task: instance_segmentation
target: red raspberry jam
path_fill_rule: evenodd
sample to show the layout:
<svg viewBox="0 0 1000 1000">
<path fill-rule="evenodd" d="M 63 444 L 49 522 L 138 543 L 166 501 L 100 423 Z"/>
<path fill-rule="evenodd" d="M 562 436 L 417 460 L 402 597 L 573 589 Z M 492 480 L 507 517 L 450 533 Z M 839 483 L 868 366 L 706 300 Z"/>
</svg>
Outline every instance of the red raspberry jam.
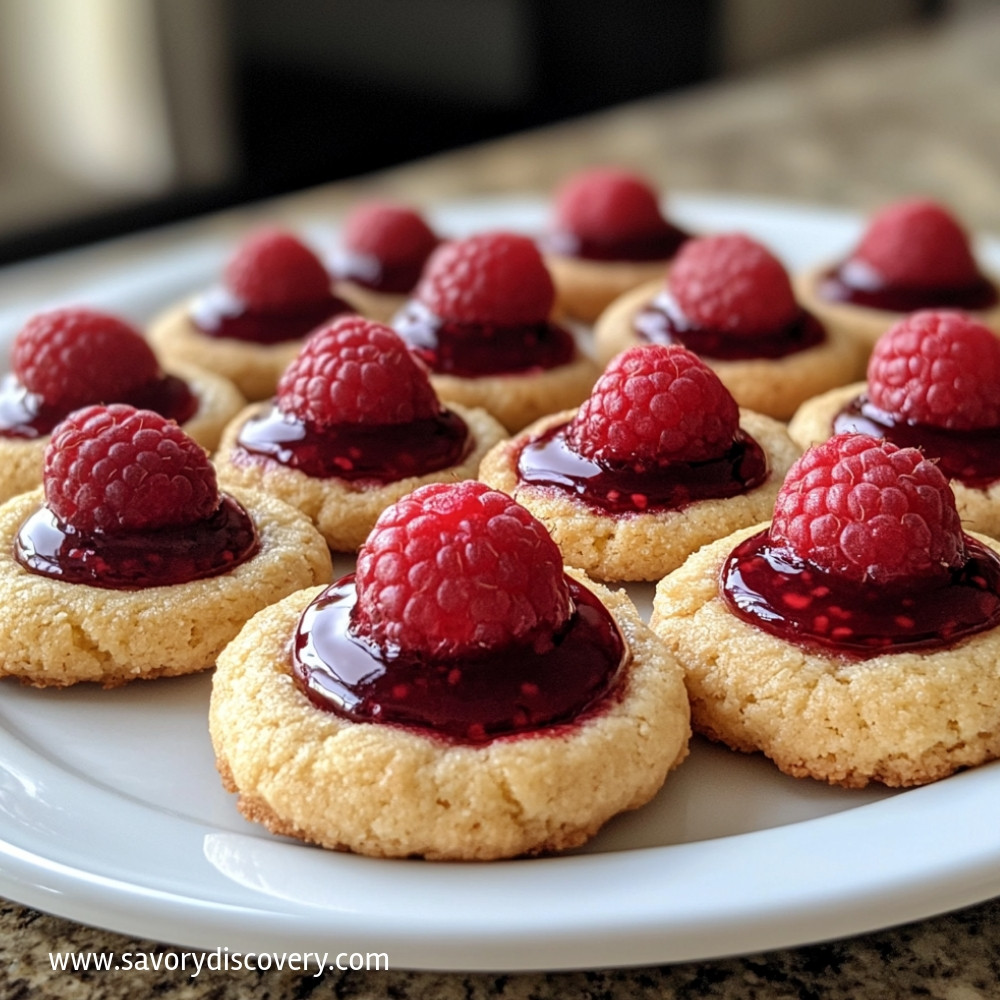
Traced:
<svg viewBox="0 0 1000 1000">
<path fill-rule="evenodd" d="M 855 432 L 886 440 L 901 447 L 917 447 L 936 462 L 944 475 L 972 488 L 985 489 L 1000 479 L 1000 427 L 963 430 L 949 429 L 901 420 L 873 405 L 866 394 L 852 400 L 835 415 L 833 423 L 834 433 Z"/>
<path fill-rule="evenodd" d="M 555 230 L 542 236 L 538 242 L 542 252 L 560 256 L 599 261 L 645 262 L 671 259 L 683 243 L 690 238 L 690 234 L 670 223 L 665 223 L 662 229 L 627 238 L 604 241 L 589 240 L 567 230 Z"/>
<path fill-rule="evenodd" d="M 225 287 L 220 285 L 203 294 L 192 303 L 189 317 L 199 331 L 208 337 L 233 339 L 263 345 L 274 344 L 302 338 L 323 323 L 342 313 L 355 312 L 353 308 L 341 299 L 331 294 L 317 302 L 311 302 L 280 310 L 253 310 Z"/>
<path fill-rule="evenodd" d="M 48 507 L 42 506 L 23 523 L 15 540 L 14 555 L 18 563 L 31 572 L 66 582 L 108 589 L 127 590 L 182 584 L 227 573 L 251 558 L 259 550 L 259 541 L 254 523 L 245 510 L 231 497 L 223 495 L 218 509 L 208 518 L 195 524 L 117 534 L 101 532 L 83 533 L 60 521 Z"/>
<path fill-rule="evenodd" d="M 264 457 L 314 477 L 387 483 L 456 466 L 471 453 L 474 442 L 465 422 L 455 413 L 445 410 L 433 417 L 400 424 L 371 424 L 346 423 L 317 428 L 272 404 L 269 409 L 247 421 L 240 430 L 232 458 L 237 463 Z"/>
<path fill-rule="evenodd" d="M 352 629 L 351 617 L 357 594 L 352 574 L 327 588 L 303 613 L 293 642 L 292 671 L 297 684 L 315 706 L 356 722 L 382 722 L 421 730 L 454 743 L 479 744 L 504 736 L 535 734 L 538 730 L 577 722 L 593 713 L 614 692 L 628 658 L 626 643 L 609 613 L 590 591 L 569 579 L 575 610 L 566 626 L 546 644 L 508 646 L 468 658 L 435 662 L 398 652 L 386 655 Z"/>
<path fill-rule="evenodd" d="M 396 317 L 393 324 L 396 331 L 408 346 L 433 372 L 471 378 L 551 369 L 571 362 L 576 357 L 576 345 L 572 334 L 563 327 L 549 322 L 512 326 L 468 323 L 442 320 L 419 302 L 411 301 Z"/>
<path fill-rule="evenodd" d="M 728 607 L 738 617 L 779 638 L 815 650 L 831 651 L 848 658 L 861 659 L 885 653 L 940 649 L 1000 624 L 1000 558 L 992 551 L 966 535 L 967 560 L 962 566 L 911 586 L 883 587 L 841 579 L 812 567 L 786 548 L 772 547 L 767 529 L 741 542 L 728 557 L 720 576 L 720 592 Z"/>
<path fill-rule="evenodd" d="M 956 308 L 967 310 L 982 310 L 994 307 L 1000 299 L 996 286 L 984 276 L 966 286 L 945 288 L 902 286 L 885 283 L 878 273 L 863 261 L 849 260 L 820 276 L 816 292 L 820 298 L 830 302 L 843 303 L 891 312 L 906 313 L 923 309 Z"/>
<path fill-rule="evenodd" d="M 702 461 L 669 461 L 655 467 L 638 469 L 630 466 L 600 463 L 581 455 L 566 440 L 567 423 L 550 429 L 525 443 L 518 454 L 517 471 L 520 482 L 567 492 L 601 513 L 616 515 L 675 510 L 700 500 L 726 498 L 744 493 L 760 485 L 768 476 L 767 456 L 752 437 L 739 430 L 731 446 L 718 458 Z"/>
<path fill-rule="evenodd" d="M 633 327 L 641 339 L 658 344 L 680 344 L 702 357 L 719 360 L 777 359 L 824 343 L 826 335 L 822 324 L 804 309 L 793 322 L 771 333 L 749 336 L 743 333 L 731 333 L 723 329 L 711 329 L 698 326 L 687 318 L 668 291 L 663 290 L 633 318 Z"/>
<path fill-rule="evenodd" d="M 34 439 L 48 435 L 56 425 L 68 415 L 68 411 L 44 403 L 41 398 L 27 390 L 13 374 L 7 374 L 0 381 L 0 437 Z M 163 375 L 151 382 L 138 388 L 116 402 L 127 403 L 139 409 L 151 410 L 180 424 L 189 420 L 198 410 L 198 399 L 184 380 L 174 375 Z"/>
</svg>

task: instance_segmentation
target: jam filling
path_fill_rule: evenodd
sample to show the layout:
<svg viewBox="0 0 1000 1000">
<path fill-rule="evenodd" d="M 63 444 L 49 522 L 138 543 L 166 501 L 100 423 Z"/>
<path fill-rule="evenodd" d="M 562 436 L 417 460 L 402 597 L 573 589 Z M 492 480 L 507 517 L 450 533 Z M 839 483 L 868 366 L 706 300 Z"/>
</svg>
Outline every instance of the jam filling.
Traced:
<svg viewBox="0 0 1000 1000">
<path fill-rule="evenodd" d="M 267 458 L 316 478 L 334 477 L 346 480 L 385 483 L 427 474 L 458 465 L 471 453 L 474 442 L 466 424 L 457 414 L 445 409 L 435 416 L 400 424 L 366 424 L 344 423 L 318 428 L 273 406 L 247 421 L 239 431 L 234 458 L 257 456 Z"/>
<path fill-rule="evenodd" d="M 843 303 L 892 312 L 904 313 L 933 308 L 955 308 L 967 310 L 980 310 L 992 308 L 1000 301 L 997 288 L 989 279 L 981 275 L 973 282 L 965 286 L 942 288 L 892 285 L 885 282 L 878 273 L 862 261 L 850 259 L 821 276 L 817 288 L 817 294 L 826 301 Z"/>
<path fill-rule="evenodd" d="M 899 419 L 875 406 L 865 394 L 852 400 L 836 414 L 833 423 L 834 433 L 855 432 L 885 439 L 901 447 L 917 447 L 936 462 L 943 473 L 950 479 L 955 479 L 972 488 L 985 489 L 1000 479 L 1000 426 L 965 430 L 948 429 Z"/>
<path fill-rule="evenodd" d="M 388 723 L 428 732 L 451 743 L 480 744 L 503 736 L 530 735 L 537 731 L 575 723 L 593 714 L 615 689 L 628 658 L 626 644 L 614 621 L 592 592 L 568 579 L 575 609 L 565 627 L 543 645 L 518 644 L 464 658 L 436 662 L 403 653 L 385 654 L 352 629 L 351 617 L 356 598 L 353 574 L 327 588 L 304 612 L 293 641 L 292 670 L 297 685 L 316 706 L 356 722 Z"/>
<path fill-rule="evenodd" d="M 13 374 L 6 374 L 0 381 L 0 437 L 34 439 L 47 435 L 70 413 L 66 409 L 46 404 L 39 396 L 28 391 Z M 189 420 L 198 411 L 199 401 L 184 379 L 172 375 L 162 375 L 153 381 L 135 389 L 113 402 L 127 403 L 139 409 L 151 410 L 180 424 Z"/>
<path fill-rule="evenodd" d="M 335 278 L 349 281 L 374 291 L 387 294 L 404 295 L 414 288 L 421 275 L 425 258 L 398 262 L 390 264 L 373 255 L 355 252 L 344 249 L 338 252 L 332 260 L 330 267 Z"/>
<path fill-rule="evenodd" d="M 520 450 L 517 461 L 518 478 L 523 483 L 566 491 L 601 513 L 620 515 L 678 509 L 699 500 L 727 498 L 747 492 L 763 483 L 768 473 L 767 458 L 759 444 L 740 429 L 730 447 L 719 457 L 703 461 L 668 461 L 650 468 L 595 462 L 575 450 L 566 438 L 568 423 L 550 429 L 527 442 Z"/>
<path fill-rule="evenodd" d="M 22 524 L 14 543 L 14 558 L 28 571 L 67 582 L 109 589 L 128 590 L 182 584 L 227 573 L 251 558 L 260 549 L 255 525 L 247 513 L 232 497 L 223 494 L 219 507 L 211 516 L 195 524 L 123 533 L 81 532 L 64 523 L 46 506 L 42 506 Z"/>
<path fill-rule="evenodd" d="M 572 334 L 565 328 L 547 321 L 514 326 L 466 323 L 442 320 L 417 301 L 411 301 L 396 317 L 393 324 L 397 332 L 410 348 L 433 372 L 471 378 L 551 369 L 571 362 L 576 357 L 576 345 Z"/>
<path fill-rule="evenodd" d="M 885 587 L 842 579 L 814 568 L 784 548 L 771 546 L 767 529 L 741 542 L 730 555 L 721 572 L 720 591 L 732 613 L 771 634 L 804 647 L 833 651 L 850 658 L 862 659 L 883 653 L 943 648 L 1000 624 L 1000 557 L 974 539 L 965 537 L 967 561 L 959 568 L 909 586 Z"/>
<path fill-rule="evenodd" d="M 264 345 L 274 344 L 303 338 L 318 326 L 338 315 L 354 311 L 350 305 L 332 294 L 316 302 L 305 303 L 278 310 L 253 310 L 223 286 L 217 286 L 202 295 L 193 302 L 190 309 L 190 319 L 200 332 L 208 337 L 232 339 Z"/>
<path fill-rule="evenodd" d="M 690 238 L 690 234 L 670 223 L 665 223 L 662 229 L 616 240 L 600 241 L 585 238 L 566 230 L 555 230 L 545 235 L 538 241 L 542 252 L 562 256 L 598 261 L 644 262 L 672 259 L 682 244 Z"/>
<path fill-rule="evenodd" d="M 819 345 L 825 341 L 825 329 L 816 318 L 804 310 L 790 323 L 772 332 L 750 335 L 700 327 L 686 317 L 668 291 L 662 290 L 646 307 L 639 311 L 633 321 L 633 327 L 640 337 L 650 342 L 660 344 L 680 344 L 700 356 L 720 360 L 777 359 Z"/>
</svg>

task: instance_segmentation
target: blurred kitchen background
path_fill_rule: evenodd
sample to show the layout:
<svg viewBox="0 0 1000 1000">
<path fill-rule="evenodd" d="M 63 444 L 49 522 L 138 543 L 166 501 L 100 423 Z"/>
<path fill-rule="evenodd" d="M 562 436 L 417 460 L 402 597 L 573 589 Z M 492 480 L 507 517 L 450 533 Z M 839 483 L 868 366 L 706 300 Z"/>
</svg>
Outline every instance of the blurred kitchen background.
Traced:
<svg viewBox="0 0 1000 1000">
<path fill-rule="evenodd" d="M 362 173 L 640 98 L 725 77 L 734 78 L 844 42 L 902 26 L 933 25 L 968 0 L 308 0 L 0 0 L 0 264 Z"/>
</svg>

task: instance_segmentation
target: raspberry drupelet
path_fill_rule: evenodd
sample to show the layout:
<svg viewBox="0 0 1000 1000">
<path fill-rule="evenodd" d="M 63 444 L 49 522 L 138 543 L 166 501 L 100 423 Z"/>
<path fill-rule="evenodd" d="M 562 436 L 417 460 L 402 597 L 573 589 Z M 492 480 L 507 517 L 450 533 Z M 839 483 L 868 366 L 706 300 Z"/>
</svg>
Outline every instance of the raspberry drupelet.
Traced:
<svg viewBox="0 0 1000 1000">
<path fill-rule="evenodd" d="M 296 506 L 310 517 L 335 551 L 357 550 L 383 508 L 420 485 L 436 481 L 454 481 L 474 475 L 485 452 L 506 435 L 502 426 L 484 411 L 440 402 L 424 367 L 389 326 L 355 316 L 343 317 L 315 331 L 279 379 L 277 395 L 271 402 L 254 404 L 234 419 L 225 432 L 216 460 L 224 480 L 262 488 Z"/>
<path fill-rule="evenodd" d="M 842 330 L 859 341 L 868 352 L 884 332 L 907 315 L 920 310 L 957 309 L 972 313 L 995 332 L 1000 331 L 1000 298 L 996 281 L 984 272 L 977 261 L 970 234 L 946 207 L 928 198 L 909 198 L 887 205 L 872 216 L 853 249 L 843 260 L 833 264 L 825 263 L 798 276 L 795 283 L 800 297 L 830 328 Z"/>
<path fill-rule="evenodd" d="M 480 483 L 468 482 L 458 485 L 429 485 L 398 501 L 379 518 L 376 527 L 359 552 L 357 567 L 358 603 L 353 623 L 384 650 L 398 648 L 433 657 L 452 658 L 538 638 L 546 648 L 568 620 L 572 606 L 560 553 L 542 524 L 511 498 Z"/>
<path fill-rule="evenodd" d="M 741 406 L 787 420 L 803 400 L 831 386 L 856 378 L 863 366 L 861 349 L 847 338 L 831 338 L 816 318 L 798 303 L 785 267 L 766 246 L 744 234 L 735 232 L 685 241 L 666 274 L 618 298 L 601 316 L 595 327 L 595 348 L 599 360 L 607 361 L 620 351 L 639 344 L 681 345 L 696 353 L 712 367 Z"/>
<path fill-rule="evenodd" d="M 524 236 L 499 230 L 441 244 L 430 257 L 413 296 L 392 323 L 407 345 L 428 367 L 437 392 L 443 399 L 486 408 L 509 429 L 518 429 L 544 413 L 579 402 L 589 390 L 598 372 L 593 362 L 581 352 L 571 331 L 551 319 L 555 296 L 552 279 L 534 242 Z"/>
<path fill-rule="evenodd" d="M 648 345 L 629 349 L 614 359 L 580 408 L 541 419 L 509 442 L 498 444 L 483 462 L 479 476 L 495 487 L 511 493 L 545 523 L 569 563 L 601 580 L 657 579 L 676 566 L 697 546 L 737 527 L 758 521 L 769 513 L 780 478 L 798 453 L 778 422 L 741 409 L 715 373 L 693 353 L 680 346 Z"/>
<path fill-rule="evenodd" d="M 788 547 L 795 556 L 825 572 L 860 583 L 887 584 L 940 576 L 962 565 L 964 550 L 960 521 L 948 484 L 940 470 L 917 449 L 897 447 L 863 435 L 844 434 L 808 450 L 791 468 L 777 497 L 770 532 L 771 544 Z"/>
<path fill-rule="evenodd" d="M 209 725 L 223 783 L 238 795 L 241 812 L 277 833 L 374 856 L 482 860 L 564 849 L 584 842 L 612 815 L 648 801 L 687 752 L 688 708 L 681 674 L 655 641 L 623 591 L 611 592 L 564 565 L 544 527 L 510 497 L 472 480 L 421 487 L 384 510 L 361 549 L 355 572 L 326 587 L 303 591 L 259 614 L 227 649 L 214 676 Z"/>
<path fill-rule="evenodd" d="M 567 441 L 586 458 L 622 466 L 630 464 L 635 468 L 651 468 L 673 462 L 696 462 L 716 458 L 731 447 L 739 429 L 739 407 L 714 373 L 695 355 L 682 347 L 632 348 L 612 361 L 566 429 Z"/>
</svg>

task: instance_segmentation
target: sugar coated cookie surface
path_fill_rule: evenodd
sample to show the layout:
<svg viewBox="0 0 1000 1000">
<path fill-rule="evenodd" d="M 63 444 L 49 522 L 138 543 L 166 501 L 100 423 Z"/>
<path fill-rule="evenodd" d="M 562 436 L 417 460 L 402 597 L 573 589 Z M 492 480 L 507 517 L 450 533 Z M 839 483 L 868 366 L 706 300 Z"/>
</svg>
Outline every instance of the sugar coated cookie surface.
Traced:
<svg viewBox="0 0 1000 1000">
<path fill-rule="evenodd" d="M 730 552 L 740 542 L 766 527 L 765 523 L 738 532 L 703 548 L 657 585 L 651 624 L 685 668 L 695 730 L 742 752 L 762 751 L 784 772 L 850 787 L 862 787 L 872 781 L 900 787 L 926 783 L 1000 756 L 1000 634 L 996 629 L 975 635 L 951 647 L 927 652 L 902 652 L 855 660 L 819 654 L 767 633 L 733 615 L 719 595 L 719 573 Z M 981 536 L 980 540 L 1000 552 L 999 544 Z"/>
<path fill-rule="evenodd" d="M 634 288 L 663 278 L 668 266 L 668 260 L 646 261 L 621 261 L 591 260 L 548 253 L 545 257 L 546 264 L 552 274 L 557 290 L 557 302 L 560 309 L 569 315 L 586 323 L 593 323 L 614 300 Z"/>
<path fill-rule="evenodd" d="M 679 668 L 662 644 L 641 622 L 626 595 L 588 584 L 614 615 L 630 647 L 632 658 L 618 695 L 581 722 L 474 745 L 449 742 L 414 729 L 350 721 L 314 706 L 298 688 L 291 675 L 289 640 L 306 605 L 320 593 L 319 588 L 297 594 L 255 616 L 222 655 L 213 683 L 209 727 L 224 785 L 238 794 L 241 812 L 275 832 L 334 848 L 383 857 L 483 860 L 571 848 L 583 842 L 614 814 L 641 806 L 657 792 L 669 771 L 688 753 L 688 705 Z"/>
<path fill-rule="evenodd" d="M 43 503 L 42 489 L 11 499 L 0 508 L 0 673 L 39 686 L 63 686 L 88 680 L 112 687 L 135 679 L 186 674 L 212 667 L 218 654 L 255 612 L 294 591 L 327 581 L 332 572 L 326 543 L 302 514 L 288 505 L 255 491 L 234 488 L 229 491 L 250 514 L 260 538 L 258 554 L 226 574 L 177 585 L 131 590 L 109 589 L 70 583 L 29 572 L 13 556 L 14 540 L 24 519 Z"/>
<path fill-rule="evenodd" d="M 446 403 L 455 403 L 470 408 L 480 407 L 490 413 L 512 434 L 543 416 L 577 405 L 585 399 L 599 374 L 598 365 L 590 358 L 581 354 L 567 364 L 555 368 L 522 373 L 466 378 L 445 374 L 431 374 L 431 382 L 439 398 Z"/>
</svg>

